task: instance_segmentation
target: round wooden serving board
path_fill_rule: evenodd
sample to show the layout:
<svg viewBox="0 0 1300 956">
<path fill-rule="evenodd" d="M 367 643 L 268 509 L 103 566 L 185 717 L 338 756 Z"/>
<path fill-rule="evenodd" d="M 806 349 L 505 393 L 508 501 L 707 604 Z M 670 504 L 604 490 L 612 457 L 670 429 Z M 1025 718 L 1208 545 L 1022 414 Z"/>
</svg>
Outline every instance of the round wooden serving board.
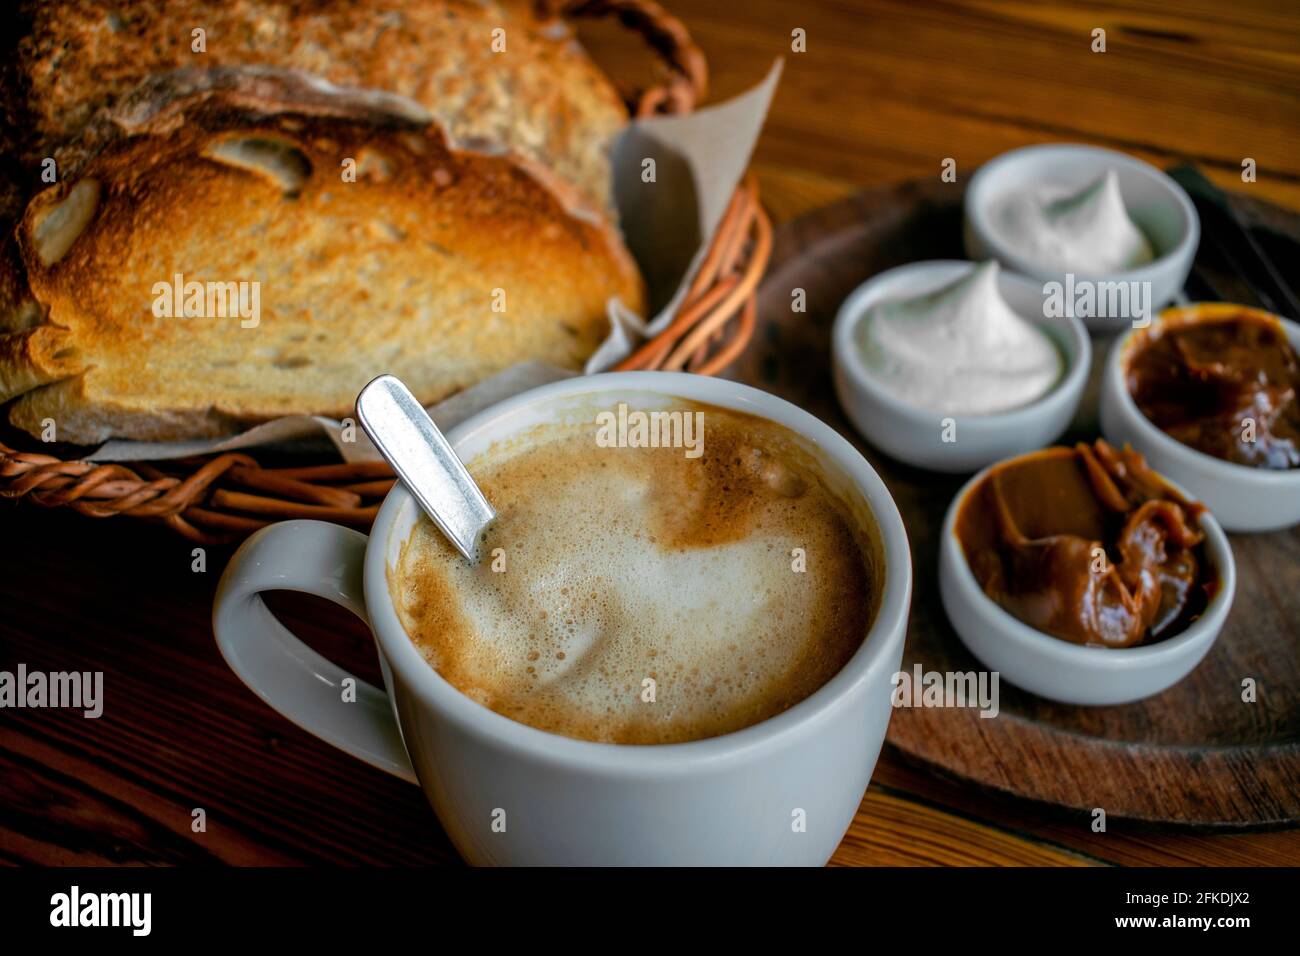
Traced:
<svg viewBox="0 0 1300 956">
<path fill-rule="evenodd" d="M 1272 534 L 1231 536 L 1238 567 L 1238 589 L 1228 624 L 1209 656 L 1186 680 L 1155 698 L 1124 706 L 1086 708 L 1052 703 L 1001 682 L 999 716 L 982 719 L 974 708 L 897 708 L 887 740 L 905 755 L 940 772 L 995 791 L 1053 804 L 1087 816 L 1100 807 L 1108 816 L 1168 825 L 1233 828 L 1283 826 L 1300 822 L 1300 528 Z M 791 222 L 780 228 L 771 265 L 759 297 L 759 324 L 753 343 L 728 376 L 780 395 L 830 423 L 859 447 L 888 484 L 905 521 L 912 549 L 915 582 L 904 668 L 938 672 L 982 670 L 951 629 L 940 602 L 937 580 L 937 540 L 946 510 L 966 476 L 945 476 L 917 470 L 887 458 L 857 435 L 840 410 L 831 385 L 829 334 L 839 305 L 854 287 L 883 269 L 922 259 L 965 258 L 961 246 L 961 185 L 913 183 L 866 192 Z M 1249 220 L 1300 238 L 1300 216 L 1233 200 Z M 806 290 L 806 313 L 792 311 L 794 289 Z M 1245 678 L 1255 680 L 1256 702 L 1242 701 Z M 1085 427 L 1065 439 L 1097 437 Z M 1094 363 L 1106 354 L 1099 342 Z"/>
</svg>

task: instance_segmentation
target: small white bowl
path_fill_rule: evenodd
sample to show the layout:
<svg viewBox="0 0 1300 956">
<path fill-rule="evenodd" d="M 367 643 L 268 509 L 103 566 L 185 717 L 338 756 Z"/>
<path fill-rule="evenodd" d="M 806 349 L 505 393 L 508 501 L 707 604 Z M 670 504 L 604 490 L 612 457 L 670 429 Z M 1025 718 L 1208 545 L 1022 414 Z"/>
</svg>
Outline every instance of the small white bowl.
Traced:
<svg viewBox="0 0 1300 956">
<path fill-rule="evenodd" d="M 840 403 L 859 432 L 875 446 L 900 461 L 929 470 L 950 473 L 969 473 L 990 463 L 1050 444 L 1065 431 L 1075 414 L 1083 394 L 1091 360 L 1091 345 L 1085 326 L 1076 318 L 1045 319 L 1042 315 L 1042 288 L 1037 282 L 1001 271 L 998 288 L 1010 308 L 1045 331 L 1061 351 L 1067 368 L 1061 380 L 1044 396 L 1021 408 L 987 415 L 955 416 L 920 408 L 896 397 L 877 382 L 861 360 L 854 342 L 855 328 L 872 306 L 882 301 L 904 299 L 934 291 L 970 272 L 976 263 L 957 260 L 938 260 L 908 264 L 876 275 L 853 291 L 840 307 L 832 333 L 832 361 L 834 384 Z M 955 442 L 944 442 L 944 419 L 953 418 Z"/>
<path fill-rule="evenodd" d="M 1151 422 L 1136 405 L 1126 384 L 1128 362 L 1133 348 L 1143 331 L 1135 328 L 1115 341 L 1106 360 L 1101 387 L 1100 412 L 1102 434 L 1114 445 L 1132 444 L 1154 469 L 1180 483 L 1207 506 L 1225 529 L 1235 532 L 1258 532 L 1276 530 L 1300 524 L 1300 469 L 1276 470 L 1256 468 L 1222 460 L 1181 443 Z M 1151 329 L 1165 321 L 1184 317 L 1194 311 L 1208 318 L 1228 312 L 1253 311 L 1241 306 L 1212 303 L 1167 310 L 1154 319 Z M 1300 352 L 1300 324 L 1284 319 L 1278 319 L 1294 349 Z"/>
<path fill-rule="evenodd" d="M 1200 237 L 1200 222 L 1194 205 L 1182 187 L 1158 168 L 1124 153 L 1098 147 L 1074 144 L 1050 144 L 1025 147 L 1004 153 L 983 165 L 972 177 L 964 196 L 964 237 L 966 253 L 972 260 L 995 258 L 1007 269 L 1046 282 L 1065 282 L 1065 271 L 1043 266 L 1012 251 L 999 237 L 992 225 L 992 211 L 1008 194 L 1041 184 L 1057 184 L 1081 188 L 1114 168 L 1123 199 L 1130 216 L 1151 242 L 1157 258 L 1149 264 L 1104 276 L 1074 272 L 1075 281 L 1134 281 L 1151 283 L 1151 311 L 1159 310 L 1179 293 L 1191 268 Z M 1130 324 L 1136 316 L 1084 317 L 1087 326 L 1102 331 L 1113 331 Z"/>
<path fill-rule="evenodd" d="M 1235 561 L 1225 532 L 1208 512 L 1201 516 L 1207 554 L 1215 568 L 1220 585 L 1203 614 L 1182 633 L 1155 644 L 1128 648 L 1095 647 L 1074 644 L 1032 628 L 1001 607 L 983 591 L 970 569 L 955 530 L 960 504 L 991 469 L 986 469 L 963 486 L 948 509 L 940 541 L 939 578 L 942 603 L 951 624 L 964 644 L 983 664 L 1017 686 L 1045 698 L 1076 705 L 1116 705 L 1143 699 L 1173 686 L 1195 668 L 1214 644 L 1229 614 L 1235 590 Z"/>
</svg>

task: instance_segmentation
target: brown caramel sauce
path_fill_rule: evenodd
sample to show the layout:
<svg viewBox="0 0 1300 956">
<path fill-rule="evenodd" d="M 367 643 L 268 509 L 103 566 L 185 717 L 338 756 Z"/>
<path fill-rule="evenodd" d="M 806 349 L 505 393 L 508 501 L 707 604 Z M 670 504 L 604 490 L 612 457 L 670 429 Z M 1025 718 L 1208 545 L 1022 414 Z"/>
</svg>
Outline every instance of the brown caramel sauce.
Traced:
<svg viewBox="0 0 1300 956">
<path fill-rule="evenodd" d="M 1166 318 L 1136 341 L 1127 368 L 1126 385 L 1139 409 L 1156 426 L 1184 444 L 1222 460 L 1256 468 L 1279 469 L 1300 468 L 1300 361 L 1276 317 L 1256 310 L 1232 306 L 1197 306 Z M 1253 441 L 1245 422 L 1253 422 Z"/>
<path fill-rule="evenodd" d="M 996 465 L 960 504 L 955 530 L 971 571 L 986 594 L 1020 621 L 1060 639 L 1083 645 L 1123 647 L 1154 643 L 1182 632 L 1202 614 L 1219 583 L 1206 556 L 1199 519 L 1205 508 L 1180 496 L 1131 449 L 1117 451 L 1102 440 L 1094 444 L 1052 448 Z"/>
</svg>

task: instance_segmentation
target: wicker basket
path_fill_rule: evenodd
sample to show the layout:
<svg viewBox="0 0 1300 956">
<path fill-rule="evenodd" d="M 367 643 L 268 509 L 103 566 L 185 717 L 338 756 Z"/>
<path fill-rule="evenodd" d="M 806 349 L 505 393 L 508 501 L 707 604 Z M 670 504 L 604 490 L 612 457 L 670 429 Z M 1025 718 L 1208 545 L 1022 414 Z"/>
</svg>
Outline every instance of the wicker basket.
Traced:
<svg viewBox="0 0 1300 956">
<path fill-rule="evenodd" d="M 91 517 L 127 516 L 165 523 L 195 543 L 216 544 L 235 540 L 277 520 L 314 517 L 367 529 L 395 478 L 385 462 L 339 463 L 287 468 L 262 467 L 251 455 L 231 453 L 132 465 L 97 463 L 12 448 L 0 441 L 0 496 L 48 507 L 67 507 Z M 738 356 L 752 336 L 756 315 L 755 292 L 771 252 L 771 225 L 759 203 L 754 179 L 748 175 L 731 201 L 696 277 L 669 325 L 616 366 L 616 370 L 684 370 L 707 375 L 721 371 Z M 706 93 L 706 61 L 681 22 L 651 0 L 581 0 L 564 4 L 538 3 L 543 15 L 576 18 L 614 17 L 640 34 L 663 61 L 663 83 L 628 97 L 632 116 L 690 112 Z"/>
</svg>

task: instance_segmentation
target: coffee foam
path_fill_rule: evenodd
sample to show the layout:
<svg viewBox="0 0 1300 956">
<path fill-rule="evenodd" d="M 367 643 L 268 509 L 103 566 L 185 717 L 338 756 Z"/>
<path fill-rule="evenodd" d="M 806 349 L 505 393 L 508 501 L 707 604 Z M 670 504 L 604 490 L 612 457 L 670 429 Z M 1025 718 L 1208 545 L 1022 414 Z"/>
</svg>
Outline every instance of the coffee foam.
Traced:
<svg viewBox="0 0 1300 956">
<path fill-rule="evenodd" d="M 764 420 L 712 407 L 680 404 L 672 408 L 705 412 L 704 456 L 689 460 L 680 448 L 598 448 L 592 423 L 544 425 L 475 459 L 467 466 L 499 513 L 476 568 L 465 562 L 423 515 L 390 574 L 390 589 L 406 631 L 432 666 L 462 692 L 498 713 L 538 728 L 582 739 L 623 743 L 675 743 L 734 731 L 781 712 L 814 692 L 840 670 L 864 639 L 875 612 L 883 577 L 872 527 L 828 489 L 814 460 L 789 431 Z M 795 547 L 806 552 L 806 572 L 791 570 Z M 647 677 L 655 681 L 653 703 L 642 700 Z"/>
</svg>

